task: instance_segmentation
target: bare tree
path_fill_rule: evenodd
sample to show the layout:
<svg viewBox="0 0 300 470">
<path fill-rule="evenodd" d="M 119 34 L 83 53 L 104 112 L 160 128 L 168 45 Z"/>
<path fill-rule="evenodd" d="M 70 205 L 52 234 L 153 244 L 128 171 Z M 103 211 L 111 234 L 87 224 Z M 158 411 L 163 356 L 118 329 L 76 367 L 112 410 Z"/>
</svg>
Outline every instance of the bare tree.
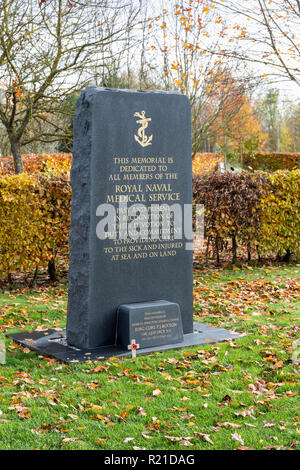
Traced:
<svg viewBox="0 0 300 470">
<path fill-rule="evenodd" d="M 179 0 L 172 5 L 164 1 L 160 11 L 159 20 L 154 16 L 153 24 L 156 29 L 153 42 L 148 43 L 148 62 L 157 63 L 156 74 L 159 69 L 162 86 L 167 89 L 176 89 L 187 95 L 190 101 L 192 109 L 192 131 L 193 153 L 201 152 L 205 148 L 210 151 L 215 143 L 215 138 L 218 133 L 218 127 L 223 127 L 238 113 L 243 103 L 242 97 L 256 84 L 249 79 L 246 68 L 239 63 L 232 61 L 224 60 L 219 52 L 223 27 L 219 20 L 219 16 L 213 9 L 203 14 L 203 3 L 193 2 L 186 0 Z M 155 46 L 154 50 L 151 56 L 151 43 Z"/>
<path fill-rule="evenodd" d="M 300 85 L 300 0 L 251 0 L 247 1 L 241 0 L 228 0 L 224 2 L 217 0 L 208 0 L 209 4 L 217 8 L 227 26 L 227 36 L 230 40 L 230 46 L 225 46 L 222 52 L 225 56 L 262 65 L 262 75 L 267 74 L 270 70 L 272 75 L 280 80 L 287 79 Z"/>
<path fill-rule="evenodd" d="M 114 2 L 107 0 L 84 1 L 80 2 L 60 0 L 43 0 L 39 2 L 35 0 L 0 0 L 0 119 L 6 131 L 14 159 L 15 172 L 20 174 L 23 170 L 21 151 L 23 146 L 35 141 L 50 142 L 66 137 L 65 127 L 61 124 L 64 120 L 50 118 L 65 114 L 66 97 L 90 83 L 91 78 L 95 72 L 95 67 L 100 67 L 110 60 L 113 54 L 118 53 L 122 48 L 118 45 L 115 52 L 109 46 L 113 43 L 118 44 L 124 40 L 124 32 L 129 32 L 137 18 L 139 5 L 130 0 Z"/>
</svg>

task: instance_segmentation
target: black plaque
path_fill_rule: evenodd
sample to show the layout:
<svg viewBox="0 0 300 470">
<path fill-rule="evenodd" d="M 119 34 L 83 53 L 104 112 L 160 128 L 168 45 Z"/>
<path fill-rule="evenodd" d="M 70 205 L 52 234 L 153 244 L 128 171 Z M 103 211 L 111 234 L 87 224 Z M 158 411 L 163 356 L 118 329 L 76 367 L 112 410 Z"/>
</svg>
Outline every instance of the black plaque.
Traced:
<svg viewBox="0 0 300 470">
<path fill-rule="evenodd" d="M 192 203 L 192 178 L 190 106 L 187 97 L 179 93 L 154 91 L 148 92 L 91 88 L 84 91 L 78 101 L 74 125 L 74 148 L 71 174 L 72 192 L 68 315 L 67 320 L 67 344 L 80 348 L 92 348 L 115 344 L 117 311 L 119 305 L 155 301 L 163 298 L 180 306 L 184 334 L 193 333 L 192 251 L 186 249 L 186 239 L 176 240 L 147 240 L 146 235 L 141 236 L 147 241 L 130 241 L 107 239 L 101 240 L 97 234 L 98 223 L 102 220 L 97 211 L 100 205 L 111 204 L 118 208 L 120 196 L 128 196 L 128 205 L 140 203 L 149 207 L 153 204 L 178 204 L 182 207 Z"/>
<path fill-rule="evenodd" d="M 120 306 L 118 310 L 117 325 L 117 343 L 126 349 L 134 339 L 140 350 L 141 349 L 169 344 L 179 343 L 183 341 L 183 333 L 180 309 L 178 304 L 165 301 L 155 301 L 153 302 L 139 303 Z"/>
</svg>

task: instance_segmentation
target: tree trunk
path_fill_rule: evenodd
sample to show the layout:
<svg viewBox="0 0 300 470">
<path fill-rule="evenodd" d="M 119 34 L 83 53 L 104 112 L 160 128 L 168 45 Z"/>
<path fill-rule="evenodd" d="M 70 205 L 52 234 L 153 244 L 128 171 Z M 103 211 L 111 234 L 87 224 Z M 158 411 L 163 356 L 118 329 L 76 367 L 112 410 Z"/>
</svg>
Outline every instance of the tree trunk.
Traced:
<svg viewBox="0 0 300 470">
<path fill-rule="evenodd" d="M 247 244 L 247 248 L 248 262 L 252 261 L 251 260 L 251 243 L 249 243 Z"/>
<path fill-rule="evenodd" d="M 286 254 L 282 257 L 282 261 L 287 262 L 285 263 L 289 263 L 291 255 L 290 249 L 287 249 Z"/>
<path fill-rule="evenodd" d="M 258 262 L 260 263 L 262 262 L 262 258 L 258 245 L 256 245 L 256 249 L 258 258 Z"/>
<path fill-rule="evenodd" d="M 9 289 L 12 290 L 14 286 L 13 282 L 12 275 L 9 273 L 7 277 L 9 285 Z"/>
<path fill-rule="evenodd" d="M 242 139 L 241 140 L 240 155 L 240 161 L 241 169 L 243 169 L 244 165 L 244 143 Z"/>
<path fill-rule="evenodd" d="M 206 262 L 206 266 L 210 265 L 209 264 L 209 250 L 210 240 L 209 236 L 207 240 L 206 251 L 205 256 Z"/>
<path fill-rule="evenodd" d="M 219 246 L 219 237 L 216 237 L 216 256 L 217 264 L 220 265 L 220 261 Z"/>
<path fill-rule="evenodd" d="M 56 273 L 55 259 L 53 257 L 48 263 L 48 273 L 51 281 L 55 281 L 57 280 Z"/>
<path fill-rule="evenodd" d="M 237 244 L 236 237 L 234 234 L 232 237 L 232 264 L 235 264 L 237 260 Z"/>
<path fill-rule="evenodd" d="M 32 282 L 31 280 L 29 287 L 32 288 L 36 286 L 38 271 L 38 267 L 37 265 L 33 276 Z"/>
<path fill-rule="evenodd" d="M 14 160 L 14 164 L 15 174 L 19 174 L 23 173 L 23 166 L 22 157 L 20 152 L 19 143 L 17 142 L 12 140 L 11 143 L 11 150 L 13 157 Z"/>
</svg>

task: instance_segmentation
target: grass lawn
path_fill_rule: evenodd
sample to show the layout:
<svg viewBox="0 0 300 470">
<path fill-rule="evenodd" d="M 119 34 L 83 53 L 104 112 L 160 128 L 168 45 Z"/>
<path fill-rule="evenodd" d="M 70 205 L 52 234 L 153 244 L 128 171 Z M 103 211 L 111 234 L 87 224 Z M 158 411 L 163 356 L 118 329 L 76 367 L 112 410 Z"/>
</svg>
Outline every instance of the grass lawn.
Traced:
<svg viewBox="0 0 300 470">
<path fill-rule="evenodd" d="M 65 365 L 50 359 L 40 357 L 6 339 L 6 364 L 0 366 L 0 449 L 235 449 L 239 448 L 262 449 L 276 448 L 291 449 L 299 448 L 299 396 L 295 341 L 299 338 L 300 284 L 300 265 L 195 272 L 195 319 L 224 327 L 245 334 L 240 339 L 211 346 L 207 345 L 139 357 L 135 361 L 111 359 L 105 362 Z M 0 294 L 0 325 L 1 333 L 64 326 L 66 317 L 66 280 L 51 287 L 24 291 L 4 292 Z"/>
</svg>

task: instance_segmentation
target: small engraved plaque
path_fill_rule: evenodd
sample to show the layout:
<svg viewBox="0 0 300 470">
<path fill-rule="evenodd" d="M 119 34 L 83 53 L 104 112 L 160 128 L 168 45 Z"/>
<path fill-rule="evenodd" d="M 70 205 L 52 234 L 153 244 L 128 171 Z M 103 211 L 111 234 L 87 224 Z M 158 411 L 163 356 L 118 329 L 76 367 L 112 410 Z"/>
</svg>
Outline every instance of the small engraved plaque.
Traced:
<svg viewBox="0 0 300 470">
<path fill-rule="evenodd" d="M 181 315 L 180 309 L 178 304 L 162 300 L 150 302 L 121 305 L 118 310 L 117 329 L 117 343 L 126 349 L 133 339 L 138 343 L 140 349 L 163 345 L 179 343 L 183 342 L 183 333 Z"/>
</svg>

